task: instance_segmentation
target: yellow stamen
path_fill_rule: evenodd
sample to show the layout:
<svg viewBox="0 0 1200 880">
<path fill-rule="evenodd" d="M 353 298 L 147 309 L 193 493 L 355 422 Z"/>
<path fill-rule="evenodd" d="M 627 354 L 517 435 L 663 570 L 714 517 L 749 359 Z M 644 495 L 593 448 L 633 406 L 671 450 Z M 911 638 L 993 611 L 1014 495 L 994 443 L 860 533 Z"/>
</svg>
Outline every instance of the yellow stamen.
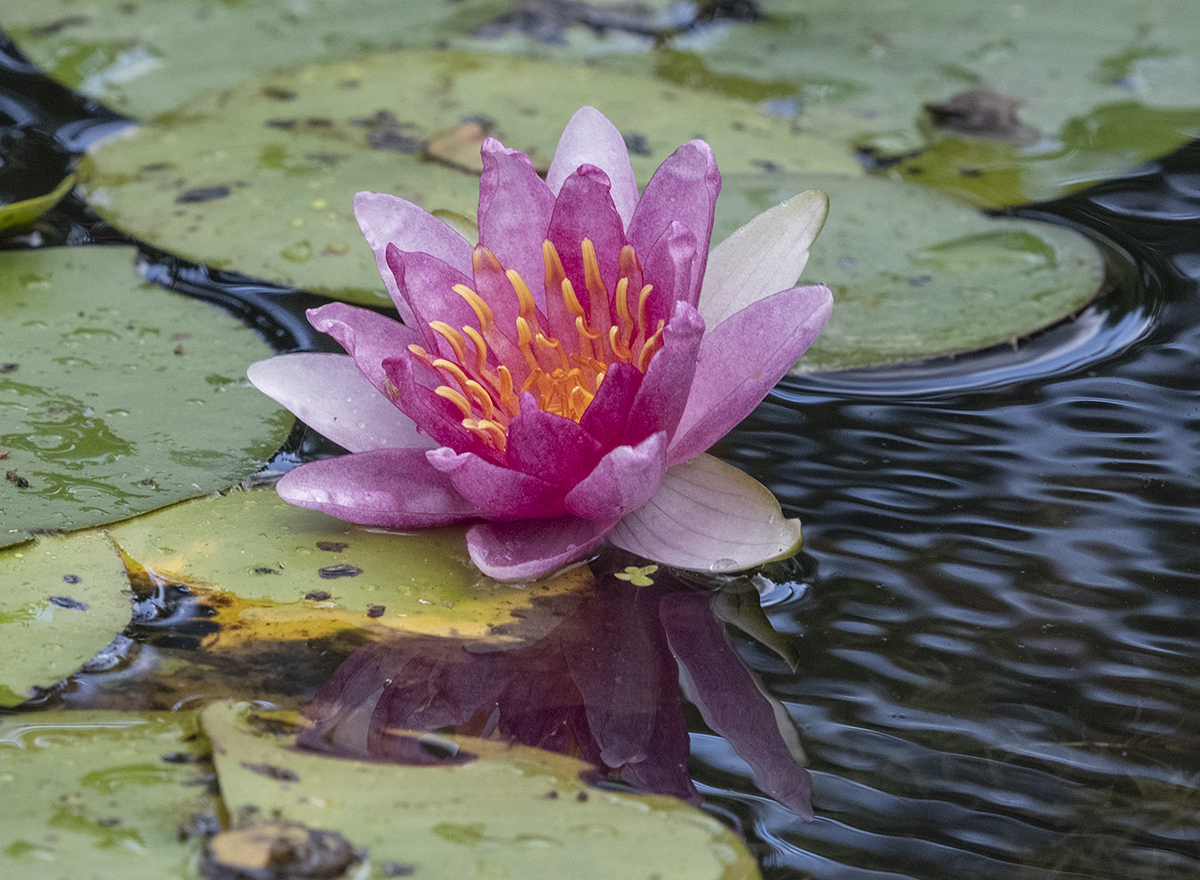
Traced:
<svg viewBox="0 0 1200 880">
<path fill-rule="evenodd" d="M 656 332 L 644 343 L 638 356 L 636 366 L 641 372 L 645 373 L 648 367 L 650 360 L 653 356 L 662 346 L 662 340 L 665 322 L 660 320 L 657 326 Z"/>
<path fill-rule="evenodd" d="M 465 418 L 470 418 L 473 414 L 473 409 L 470 403 L 464 395 L 458 391 L 447 386 L 438 386 L 434 391 L 435 394 L 451 402 L 457 406 Z"/>
<path fill-rule="evenodd" d="M 653 289 L 653 285 L 647 284 L 640 290 L 638 305 L 638 324 L 643 332 L 647 331 L 649 323 L 647 313 L 647 306 L 649 297 Z"/>
<path fill-rule="evenodd" d="M 536 337 L 537 343 L 545 348 L 555 350 L 559 356 L 561 363 L 561 369 L 566 370 L 570 368 L 568 359 L 561 341 L 555 338 L 548 338 L 540 333 Z"/>
<path fill-rule="evenodd" d="M 479 375 L 493 382 L 494 378 L 487 366 L 488 349 L 485 342 L 479 332 L 474 327 L 464 326 L 462 331 L 472 343 L 475 349 L 475 365 L 476 371 Z"/>
<path fill-rule="evenodd" d="M 536 307 L 534 299 L 528 287 L 518 272 L 511 269 L 505 273 L 518 297 L 520 316 L 527 321 L 533 319 L 536 314 Z"/>
<path fill-rule="evenodd" d="M 467 380 L 466 385 L 466 389 L 472 399 L 481 409 L 485 419 L 491 419 L 494 414 L 494 405 L 490 396 L 482 386 L 473 380 Z"/>
<path fill-rule="evenodd" d="M 485 334 L 494 326 L 494 315 L 490 308 L 482 298 L 472 289 L 462 284 L 454 285 L 453 290 L 463 298 L 475 313 L 479 326 L 480 331 Z"/>
<path fill-rule="evenodd" d="M 465 347 L 465 343 L 463 337 L 449 325 L 441 321 L 431 321 L 429 326 L 446 340 L 453 350 L 460 363 L 466 362 Z"/>
<path fill-rule="evenodd" d="M 632 363 L 632 353 L 630 349 L 623 344 L 619 337 L 618 326 L 612 326 L 609 331 L 609 344 L 617 358 L 621 361 L 628 363 Z"/>
<path fill-rule="evenodd" d="M 459 365 L 448 360 L 439 358 L 432 361 L 432 366 L 447 373 L 453 377 L 462 388 L 464 392 L 468 393 L 467 388 L 468 378 Z"/>
</svg>

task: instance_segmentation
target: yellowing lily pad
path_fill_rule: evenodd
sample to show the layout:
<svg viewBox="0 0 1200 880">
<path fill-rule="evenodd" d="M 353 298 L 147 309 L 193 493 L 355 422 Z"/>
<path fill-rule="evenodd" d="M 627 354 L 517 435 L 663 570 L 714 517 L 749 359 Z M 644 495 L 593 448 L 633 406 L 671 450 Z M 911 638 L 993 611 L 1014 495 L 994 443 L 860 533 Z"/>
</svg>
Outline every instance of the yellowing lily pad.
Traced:
<svg viewBox="0 0 1200 880">
<path fill-rule="evenodd" d="M 794 135 L 785 121 L 763 117 L 752 103 L 701 94 L 664 83 L 586 69 L 545 65 L 508 57 L 480 57 L 457 53 L 407 53 L 370 56 L 360 62 L 324 65 L 275 73 L 195 100 L 126 138 L 101 145 L 80 168 L 83 188 L 96 210 L 113 224 L 147 242 L 188 259 L 339 298 L 377 304 L 388 302 L 373 256 L 352 217 L 352 196 L 359 189 L 395 193 L 427 207 L 473 214 L 477 206 L 478 177 L 459 168 L 470 156 L 478 168 L 477 138 L 484 129 L 547 166 L 564 124 L 581 105 L 591 103 L 607 113 L 635 146 L 634 167 L 642 182 L 680 144 L 698 136 L 709 141 L 724 172 L 751 171 L 765 166 L 793 172 L 821 170 L 854 173 L 858 166 L 845 148 L 813 137 Z M 429 140 L 441 160 L 426 157 Z"/>
<path fill-rule="evenodd" d="M 760 876 L 746 846 L 718 821 L 677 801 L 659 796 L 639 796 L 584 786 L 578 775 L 589 768 L 582 761 L 523 746 L 465 737 L 444 738 L 477 759 L 447 766 L 398 766 L 333 758 L 291 749 L 292 737 L 272 733 L 289 717 L 277 712 L 258 722 L 247 706 L 217 703 L 203 710 L 204 730 L 211 740 L 225 806 L 241 828 L 283 822 L 300 823 L 308 829 L 338 833 L 364 853 L 368 876 L 395 876 L 563 878 L 659 877 L 663 880 L 736 880 Z"/>
<path fill-rule="evenodd" d="M 75 174 L 69 174 L 50 192 L 43 195 L 21 200 L 0 206 L 0 233 L 27 226 L 44 213 L 54 207 L 72 188 L 75 182 Z"/>
<path fill-rule="evenodd" d="M 834 293 L 834 309 L 829 323 L 794 370 L 798 373 L 853 368 L 951 355 L 1019 339 L 1080 310 L 1098 294 L 1104 281 L 1104 263 L 1095 245 L 1075 231 L 1029 220 L 989 218 L 929 188 L 877 179 L 818 175 L 785 178 L 762 174 L 728 179 L 718 204 L 717 238 L 799 189 L 822 189 L 830 195 L 831 210 L 801 279 L 803 283 L 826 283 Z"/>
<path fill-rule="evenodd" d="M 491 18 L 507 6 L 502 0 L 435 0 L 398 5 L 394 0 L 257 0 L 250 2 L 215 0 L 5 0 L 4 28 L 30 58 L 57 80 L 124 113 L 145 117 L 165 111 L 204 90 L 226 88 L 255 73 L 286 64 L 351 57 L 368 51 L 425 46 Z"/>
<path fill-rule="evenodd" d="M 133 248 L 88 247 L 0 253 L 0 468 L 8 477 L 0 486 L 0 546 L 28 540 L 30 529 L 73 529 L 106 523 L 234 484 L 256 471 L 284 440 L 292 422 L 287 413 L 262 397 L 245 379 L 246 366 L 271 352 L 254 332 L 215 308 L 144 283 L 136 274 Z"/>
<path fill-rule="evenodd" d="M 309 639 L 352 627 L 388 627 L 407 631 L 514 642 L 519 639 L 507 632 L 535 604 L 569 594 L 592 575 L 583 565 L 555 578 L 522 587 L 501 584 L 481 575 L 468 559 L 462 528 L 399 534 L 361 527 L 285 503 L 272 489 L 259 489 L 197 500 L 115 526 L 110 533 L 124 552 L 155 579 L 182 582 L 210 593 L 205 600 L 219 611 L 214 646 L 258 638 Z"/>
<path fill-rule="evenodd" d="M 204 774 L 211 772 L 208 743 L 199 730 L 195 713 L 179 712 L 155 714 L 73 711 L 20 714 L 0 718 L 0 876 L 8 878 L 121 878 L 127 880 L 190 880 L 196 876 L 190 866 L 202 845 L 202 832 L 216 824 L 217 801 L 204 783 Z"/>
<path fill-rule="evenodd" d="M 72 673 L 112 641 L 129 623 L 131 611 L 126 574 L 120 556 L 111 542 L 104 534 L 87 534 L 71 538 L 44 536 L 32 542 L 0 550 L 0 706 L 15 706 L 33 695 L 34 687 L 49 687 Z"/>
</svg>

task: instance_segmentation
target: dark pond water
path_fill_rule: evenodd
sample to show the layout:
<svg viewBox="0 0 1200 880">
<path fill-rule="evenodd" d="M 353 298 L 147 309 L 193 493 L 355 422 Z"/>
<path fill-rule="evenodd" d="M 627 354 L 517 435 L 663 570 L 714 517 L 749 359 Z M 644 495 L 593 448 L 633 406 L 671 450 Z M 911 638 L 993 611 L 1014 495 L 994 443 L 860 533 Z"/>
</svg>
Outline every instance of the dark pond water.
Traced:
<svg viewBox="0 0 1200 880">
<path fill-rule="evenodd" d="M 1155 878 L 1200 878 L 1200 299 L 1200 145 L 1082 195 L 1019 213 L 1080 227 L 1109 250 L 1113 288 L 1086 314 L 1019 347 L 921 366 L 809 378 L 783 384 L 716 452 L 764 480 L 805 524 L 806 551 L 764 600 L 774 628 L 793 637 L 801 659 L 797 672 L 748 637 L 735 636 L 736 645 L 798 724 L 810 761 L 816 819 L 808 824 L 757 789 L 742 759 L 689 708 L 693 778 L 711 810 L 741 828 L 769 878 Z M 158 261 L 151 276 L 224 304 L 258 325 L 282 348 L 315 343 L 297 316 L 305 298 Z M 113 120 L 60 92 L 10 58 L 0 79 L 0 124 L 39 125 L 75 148 Z M 62 240 L 77 244 L 117 237 L 69 203 L 54 219 Z"/>
</svg>

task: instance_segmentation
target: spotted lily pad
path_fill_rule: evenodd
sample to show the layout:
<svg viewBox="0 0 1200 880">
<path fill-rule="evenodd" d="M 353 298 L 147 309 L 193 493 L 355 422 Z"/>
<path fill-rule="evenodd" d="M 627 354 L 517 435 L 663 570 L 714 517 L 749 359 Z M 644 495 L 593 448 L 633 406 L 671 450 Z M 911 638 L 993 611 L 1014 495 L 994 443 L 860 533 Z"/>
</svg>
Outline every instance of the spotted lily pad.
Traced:
<svg viewBox="0 0 1200 880">
<path fill-rule="evenodd" d="M 134 268 L 134 249 L 89 247 L 0 253 L 0 468 L 7 476 L 0 484 L 0 547 L 29 539 L 29 529 L 70 529 L 106 523 L 237 483 L 256 470 L 279 446 L 292 424 L 289 415 L 263 398 L 245 379 L 246 366 L 270 353 L 268 347 L 248 328 L 214 308 L 141 282 Z"/>
<path fill-rule="evenodd" d="M 203 833 L 216 825 L 217 801 L 204 783 L 204 774 L 210 772 L 207 742 L 199 731 L 195 713 L 181 712 L 153 714 L 70 711 L 21 714 L 0 718 L 0 876 L 15 878 L 121 878 L 127 880 L 189 880 L 196 876 L 190 867 L 201 846 Z"/>
<path fill-rule="evenodd" d="M 478 161 L 478 141 L 485 130 L 547 166 L 564 124 L 579 106 L 590 103 L 607 112 L 633 145 L 635 171 L 643 182 L 678 145 L 697 136 L 709 140 L 725 173 L 756 170 L 856 172 L 857 166 L 844 148 L 813 137 L 794 135 L 785 121 L 764 118 L 751 103 L 706 95 L 659 82 L 580 68 L 550 66 L 507 57 L 477 57 L 456 52 L 376 55 L 354 63 L 324 65 L 276 73 L 191 102 L 130 137 L 102 145 L 81 168 L 84 189 L 96 210 L 118 227 L 154 245 L 196 261 L 344 299 L 376 304 L 388 302 L 374 259 L 352 217 L 351 198 L 358 189 L 395 193 L 425 206 L 474 214 L 478 195 L 478 177 L 458 167 Z M 426 157 L 428 148 L 441 160 Z"/>
<path fill-rule="evenodd" d="M 33 695 L 33 688 L 50 686 L 74 672 L 113 640 L 129 623 L 131 612 L 126 574 L 120 556 L 110 540 L 102 534 L 87 534 L 72 538 L 43 536 L 32 542 L 0 550 L 0 706 L 15 706 Z"/>
<path fill-rule="evenodd" d="M 827 175 L 809 175 L 787 178 L 760 175 L 728 178 L 718 205 L 716 238 L 800 188 L 817 188 L 829 193 L 832 208 L 802 276 L 803 282 L 828 284 L 834 295 L 834 311 L 829 323 L 794 370 L 798 373 L 870 366 L 956 354 L 1019 339 L 1080 310 L 1099 293 L 1104 277 L 1103 261 L 1095 245 L 1075 231 L 1029 220 L 989 218 L 935 191 L 905 183 Z"/>
<path fill-rule="evenodd" d="M 467 737 L 442 737 L 443 747 L 476 759 L 433 766 L 396 766 L 334 758 L 290 749 L 292 737 L 276 733 L 293 715 L 256 716 L 244 705 L 216 703 L 203 710 L 203 726 L 212 743 L 224 803 L 237 827 L 290 822 L 315 831 L 336 833 L 363 852 L 369 876 L 573 878 L 652 876 L 667 880 L 736 880 L 760 876 L 753 859 L 741 841 L 718 821 L 684 803 L 660 796 L 640 796 L 584 786 L 579 777 L 589 767 L 579 760 L 517 745 Z"/>
<path fill-rule="evenodd" d="M 513 627 L 516 615 L 529 616 L 531 606 L 571 592 L 591 574 L 581 566 L 556 578 L 522 587 L 501 584 L 481 575 L 468 558 L 462 529 L 453 528 L 401 535 L 353 525 L 322 514 L 288 505 L 269 488 L 200 499 L 115 526 L 110 533 L 124 552 L 157 579 L 182 582 L 214 592 L 207 601 L 219 610 L 216 622 L 223 626 L 215 641 L 231 645 L 248 638 L 307 639 L 350 627 L 388 627 L 416 632 L 515 642 L 519 637 L 495 631 Z"/>
<path fill-rule="evenodd" d="M 5 0 L 4 27 L 25 53 L 57 80 L 103 102 L 114 109 L 136 116 L 150 116 L 170 109 L 204 89 L 226 88 L 255 73 L 286 64 L 352 57 L 366 51 L 426 46 L 491 18 L 508 6 L 503 0 L 432 0 L 399 6 L 392 0 L 256 0 L 252 3 L 215 0 Z"/>
</svg>

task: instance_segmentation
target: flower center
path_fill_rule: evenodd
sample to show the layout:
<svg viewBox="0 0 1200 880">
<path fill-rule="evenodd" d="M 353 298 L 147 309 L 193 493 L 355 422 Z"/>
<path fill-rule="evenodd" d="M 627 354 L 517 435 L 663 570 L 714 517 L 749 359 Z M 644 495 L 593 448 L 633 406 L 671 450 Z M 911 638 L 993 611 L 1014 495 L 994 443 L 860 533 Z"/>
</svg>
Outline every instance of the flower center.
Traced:
<svg viewBox="0 0 1200 880">
<path fill-rule="evenodd" d="M 541 409 L 579 422 L 597 393 L 608 370 L 616 363 L 630 364 L 644 374 L 663 341 L 664 320 L 651 331 L 646 308 L 654 285 L 642 283 L 642 271 L 633 246 L 625 245 L 620 252 L 617 283 L 611 295 L 602 278 L 593 242 L 583 239 L 582 252 L 587 308 L 580 300 L 551 241 L 542 242 L 547 302 L 545 314 L 538 309 L 528 286 L 516 270 L 505 270 L 491 251 L 480 245 L 473 254 L 475 275 L 502 273 L 517 300 L 517 314 L 510 327 L 499 327 L 493 311 L 477 292 L 462 284 L 453 288 L 474 311 L 479 326 L 463 326 L 460 331 L 441 321 L 430 322 L 429 327 L 445 340 L 454 357 L 437 357 L 416 344 L 408 347 L 416 358 L 439 374 L 443 381 L 434 392 L 455 405 L 462 413 L 462 425 L 498 452 L 505 451 L 509 421 L 520 412 L 520 394 L 533 393 Z M 631 303 L 631 292 L 636 290 L 636 301 Z"/>
</svg>

